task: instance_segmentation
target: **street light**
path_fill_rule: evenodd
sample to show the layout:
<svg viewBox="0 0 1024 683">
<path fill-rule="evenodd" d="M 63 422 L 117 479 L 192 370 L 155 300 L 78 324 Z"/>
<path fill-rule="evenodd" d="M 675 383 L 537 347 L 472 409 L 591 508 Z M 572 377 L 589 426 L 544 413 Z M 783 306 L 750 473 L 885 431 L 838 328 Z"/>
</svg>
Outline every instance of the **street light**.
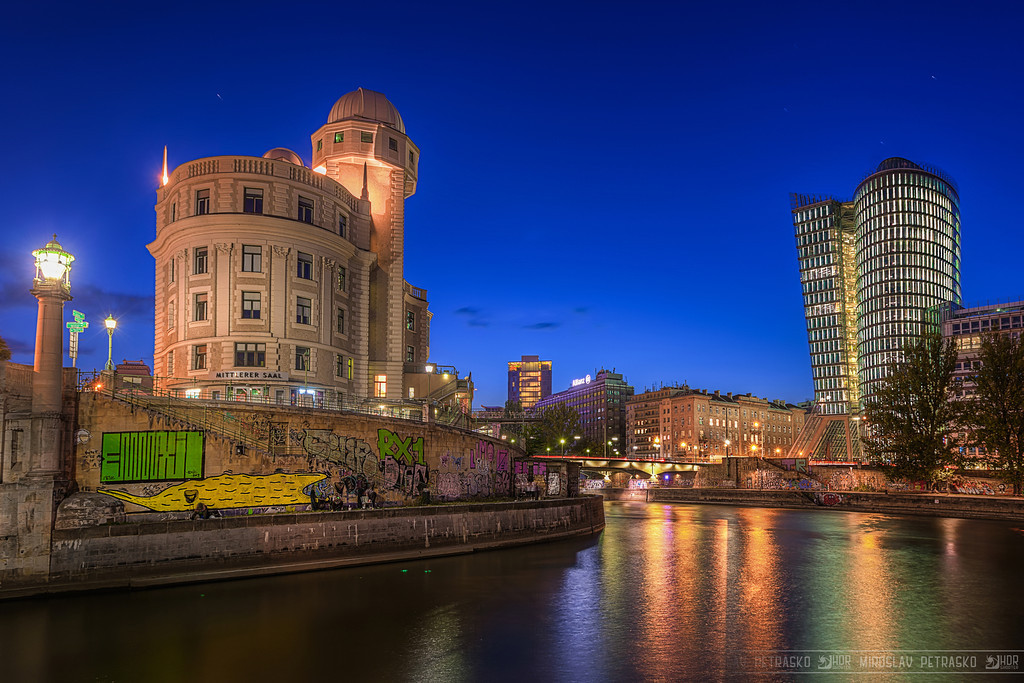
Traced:
<svg viewBox="0 0 1024 683">
<path fill-rule="evenodd" d="M 108 359 L 104 369 L 111 372 L 114 368 L 112 361 L 112 336 L 117 326 L 117 322 L 112 315 L 108 315 L 104 322 L 108 335 Z"/>
<path fill-rule="evenodd" d="M 729 439 L 726 439 L 724 443 L 725 443 L 726 449 L 726 457 L 729 457 L 730 453 L 729 449 L 731 442 Z"/>
<path fill-rule="evenodd" d="M 56 413 L 62 411 L 63 353 L 63 304 L 71 300 L 69 272 L 74 257 L 64 250 L 54 235 L 53 239 L 41 248 L 33 251 L 36 271 L 31 292 L 38 300 L 38 307 L 34 359 L 33 367 L 35 375 L 32 394 L 32 412 L 36 414 L 43 413 Z M 59 468 L 55 460 L 47 454 L 42 461 L 36 463 L 41 470 L 56 472 Z M 58 436 L 52 443 L 61 443 Z"/>
<path fill-rule="evenodd" d="M 562 454 L 564 457 L 565 453 L 565 445 L 566 441 L 565 438 L 560 438 L 560 440 L 559 441 L 562 447 Z"/>
</svg>

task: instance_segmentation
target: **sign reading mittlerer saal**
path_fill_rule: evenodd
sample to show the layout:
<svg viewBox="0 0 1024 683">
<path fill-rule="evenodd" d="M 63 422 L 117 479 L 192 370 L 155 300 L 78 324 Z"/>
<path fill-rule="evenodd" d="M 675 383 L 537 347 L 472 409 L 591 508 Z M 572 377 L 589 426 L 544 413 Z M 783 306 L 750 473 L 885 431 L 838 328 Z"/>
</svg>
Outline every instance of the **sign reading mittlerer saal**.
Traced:
<svg viewBox="0 0 1024 683">
<path fill-rule="evenodd" d="M 202 478 L 204 446 L 204 433 L 199 431 L 149 431 L 145 432 L 126 432 L 104 433 L 102 439 L 102 453 L 100 483 L 143 482 Z"/>
</svg>

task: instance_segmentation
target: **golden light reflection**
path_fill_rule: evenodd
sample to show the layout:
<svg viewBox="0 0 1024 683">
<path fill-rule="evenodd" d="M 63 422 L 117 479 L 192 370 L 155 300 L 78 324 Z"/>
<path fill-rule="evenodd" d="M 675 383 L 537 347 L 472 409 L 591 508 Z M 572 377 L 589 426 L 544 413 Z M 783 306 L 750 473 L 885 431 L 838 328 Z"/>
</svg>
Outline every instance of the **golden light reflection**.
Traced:
<svg viewBox="0 0 1024 683">
<path fill-rule="evenodd" d="M 738 511 L 739 523 L 742 528 L 743 545 L 741 553 L 738 583 L 739 593 L 738 617 L 746 631 L 741 638 L 748 648 L 764 651 L 786 648 L 782 635 L 780 606 L 782 589 L 777 544 L 773 530 L 779 510 L 759 508 L 749 508 Z"/>
<path fill-rule="evenodd" d="M 169 180 L 167 162 L 167 146 L 165 145 L 163 154 L 162 177 L 162 186 L 166 186 L 168 184 Z"/>
<path fill-rule="evenodd" d="M 845 586 L 842 595 L 846 615 L 844 644 L 851 649 L 885 649 L 897 641 L 893 593 L 895 585 L 891 567 L 883 546 L 887 532 L 879 524 L 879 518 L 850 515 L 847 523 L 854 542 L 850 544 L 845 561 L 838 566 L 847 568 L 846 581 L 836 581 Z"/>
</svg>

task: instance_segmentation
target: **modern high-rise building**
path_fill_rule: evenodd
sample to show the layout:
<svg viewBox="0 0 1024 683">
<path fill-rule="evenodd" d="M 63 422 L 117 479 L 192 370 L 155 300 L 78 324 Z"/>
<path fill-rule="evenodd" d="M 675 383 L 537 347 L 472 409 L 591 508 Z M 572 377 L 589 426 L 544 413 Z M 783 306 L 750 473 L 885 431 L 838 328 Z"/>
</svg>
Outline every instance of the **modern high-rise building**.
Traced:
<svg viewBox="0 0 1024 683">
<path fill-rule="evenodd" d="M 796 448 L 818 459 L 859 459 L 858 429 L 850 429 L 865 402 L 870 401 L 891 362 L 900 358 L 900 350 L 936 323 L 935 310 L 944 303 L 960 304 L 960 224 L 958 192 L 951 178 L 943 172 L 899 157 L 885 160 L 857 186 L 852 202 L 812 195 L 791 195 L 815 395 L 815 412 Z"/>
<path fill-rule="evenodd" d="M 540 361 L 539 355 L 529 356 L 523 355 L 520 361 L 508 361 L 508 401 L 517 402 L 525 409 L 531 409 L 541 398 L 551 395 L 551 379 L 552 361 Z"/>
<path fill-rule="evenodd" d="M 623 448 L 626 435 L 626 400 L 633 395 L 634 388 L 627 384 L 622 374 L 600 369 L 594 377 L 590 375 L 572 380 L 570 388 L 540 399 L 534 407 L 539 410 L 552 405 L 564 404 L 574 408 L 580 416 L 582 431 L 579 435 L 590 443 L 599 445 L 596 454 L 607 455 Z"/>
<path fill-rule="evenodd" d="M 430 315 L 425 291 L 404 281 L 404 203 L 416 190 L 419 151 L 407 135 L 400 114 L 383 94 L 360 88 L 341 97 L 330 110 L 325 124 L 312 135 L 312 168 L 307 168 L 298 154 L 278 147 L 260 156 L 217 156 L 190 161 L 165 174 L 156 205 L 156 237 L 148 247 L 156 262 L 155 374 L 158 387 L 187 395 L 226 399 L 330 403 L 406 400 L 407 367 L 423 375 L 429 352 Z"/>
</svg>

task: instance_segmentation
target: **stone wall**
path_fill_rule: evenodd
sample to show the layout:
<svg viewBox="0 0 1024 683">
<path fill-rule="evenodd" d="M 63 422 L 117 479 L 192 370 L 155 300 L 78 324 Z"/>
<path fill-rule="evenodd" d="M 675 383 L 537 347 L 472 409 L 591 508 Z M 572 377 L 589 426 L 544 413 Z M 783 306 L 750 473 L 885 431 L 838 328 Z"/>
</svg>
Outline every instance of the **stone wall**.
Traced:
<svg viewBox="0 0 1024 683">
<path fill-rule="evenodd" d="M 114 524 L 54 532 L 50 581 L 45 590 L 84 589 L 230 578 L 258 573 L 270 573 L 440 555 L 595 533 L 604 527 L 603 501 L 598 495 L 579 498 L 541 501 L 396 508 L 378 510 L 250 516 L 189 521 L 183 520 L 137 524 Z"/>
<path fill-rule="evenodd" d="M 371 498 L 380 506 L 406 505 L 417 502 L 426 490 L 433 501 L 459 501 L 512 496 L 514 459 L 522 454 L 503 441 L 453 428 L 365 414 L 245 403 L 204 405 L 180 401 L 174 418 L 157 406 L 131 405 L 100 393 L 82 393 L 74 457 L 76 478 L 80 491 L 104 493 L 124 501 L 127 513 L 192 511 L 200 504 L 228 515 L 304 510 L 314 497 L 326 509 L 358 504 Z"/>
</svg>

